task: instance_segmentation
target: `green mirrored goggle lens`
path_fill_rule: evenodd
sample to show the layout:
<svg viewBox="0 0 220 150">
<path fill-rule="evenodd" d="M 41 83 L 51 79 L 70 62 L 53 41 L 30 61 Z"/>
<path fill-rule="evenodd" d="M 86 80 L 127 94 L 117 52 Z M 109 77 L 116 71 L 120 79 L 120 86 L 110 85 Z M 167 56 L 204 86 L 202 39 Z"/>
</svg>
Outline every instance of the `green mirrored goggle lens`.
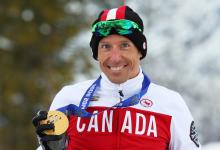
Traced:
<svg viewBox="0 0 220 150">
<path fill-rule="evenodd" d="M 103 21 L 99 22 L 94 25 L 93 24 L 92 31 L 92 32 L 99 36 L 106 36 L 110 34 L 112 28 L 114 28 L 118 34 L 123 35 L 127 34 L 131 34 L 134 30 L 134 29 L 138 29 L 141 33 L 142 31 L 136 23 L 132 21 L 128 20 L 115 20 L 113 21 Z"/>
</svg>

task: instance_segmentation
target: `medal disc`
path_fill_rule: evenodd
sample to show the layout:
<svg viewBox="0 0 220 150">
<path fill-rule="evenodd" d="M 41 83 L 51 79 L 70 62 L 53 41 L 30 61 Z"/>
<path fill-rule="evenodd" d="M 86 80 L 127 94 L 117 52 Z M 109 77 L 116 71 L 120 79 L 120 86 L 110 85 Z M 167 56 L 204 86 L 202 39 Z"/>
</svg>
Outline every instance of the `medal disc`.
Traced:
<svg viewBox="0 0 220 150">
<path fill-rule="evenodd" d="M 54 125 L 54 129 L 50 130 L 45 130 L 44 133 L 48 135 L 60 135 L 64 133 L 67 129 L 69 125 L 69 123 L 68 119 L 65 114 L 59 111 L 54 111 L 54 110 L 52 111 L 48 111 L 47 119 L 46 120 L 42 120 L 41 123 L 42 124 L 48 124 L 53 123 Z"/>
</svg>

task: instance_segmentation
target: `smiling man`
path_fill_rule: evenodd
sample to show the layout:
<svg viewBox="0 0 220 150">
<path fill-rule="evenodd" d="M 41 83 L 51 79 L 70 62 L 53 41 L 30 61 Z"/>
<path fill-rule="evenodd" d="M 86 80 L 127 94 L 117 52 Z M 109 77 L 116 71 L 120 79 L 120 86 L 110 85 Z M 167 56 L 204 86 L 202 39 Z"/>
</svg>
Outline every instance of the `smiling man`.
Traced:
<svg viewBox="0 0 220 150">
<path fill-rule="evenodd" d="M 116 8 L 102 11 L 92 25 L 92 37 L 90 43 L 92 50 L 94 59 L 98 61 L 102 72 L 100 76 L 94 80 L 90 80 L 72 85 L 66 86 L 56 95 L 49 110 L 57 110 L 66 114 L 69 120 L 69 126 L 65 133 L 61 135 L 47 135 L 45 131 L 56 128 L 55 124 L 41 124 L 41 121 L 47 119 L 47 111 L 41 111 L 34 117 L 33 121 L 38 137 L 40 145 L 39 149 L 54 150 L 60 150 L 64 149 L 71 150 L 138 150 L 142 149 L 149 150 L 200 150 L 201 148 L 193 119 L 182 97 L 176 92 L 155 84 L 151 82 L 140 66 L 140 61 L 146 56 L 147 50 L 147 42 L 143 31 L 144 29 L 142 20 L 137 13 L 127 6 L 123 6 Z"/>
<path fill-rule="evenodd" d="M 114 83 L 119 84 L 126 82 L 128 80 L 137 76 L 139 72 L 140 59 L 142 55 L 141 54 L 137 49 L 133 43 L 127 38 L 123 36 L 112 34 L 100 40 L 98 48 L 98 60 L 100 64 L 100 67 L 104 74 L 108 77 L 110 81 Z"/>
</svg>

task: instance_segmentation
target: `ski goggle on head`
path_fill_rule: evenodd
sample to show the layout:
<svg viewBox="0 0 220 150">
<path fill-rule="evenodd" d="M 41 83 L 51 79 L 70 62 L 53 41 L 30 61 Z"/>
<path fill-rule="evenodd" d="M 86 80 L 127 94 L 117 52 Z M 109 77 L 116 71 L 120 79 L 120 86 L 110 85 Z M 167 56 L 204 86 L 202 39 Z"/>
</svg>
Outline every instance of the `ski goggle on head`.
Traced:
<svg viewBox="0 0 220 150">
<path fill-rule="evenodd" d="M 92 26 L 92 32 L 95 33 L 96 36 L 105 36 L 109 35 L 112 29 L 113 28 L 118 34 L 123 35 L 129 34 L 133 33 L 134 29 L 138 29 L 141 33 L 142 32 L 141 28 L 136 23 L 132 21 L 123 19 L 124 20 L 114 20 L 102 21 L 98 22 Z"/>
</svg>

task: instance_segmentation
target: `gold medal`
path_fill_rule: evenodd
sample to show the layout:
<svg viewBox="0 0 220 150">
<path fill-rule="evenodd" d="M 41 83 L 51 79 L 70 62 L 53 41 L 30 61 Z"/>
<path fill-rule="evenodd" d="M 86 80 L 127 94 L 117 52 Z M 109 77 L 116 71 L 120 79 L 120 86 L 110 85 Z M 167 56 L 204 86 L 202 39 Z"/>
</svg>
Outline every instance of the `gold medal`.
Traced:
<svg viewBox="0 0 220 150">
<path fill-rule="evenodd" d="M 46 120 L 42 120 L 40 124 L 48 124 L 53 123 L 54 125 L 54 129 L 50 130 L 45 130 L 44 133 L 48 135 L 60 135 L 64 133 L 67 129 L 69 125 L 69 123 L 68 119 L 65 114 L 59 111 L 56 111 L 52 110 L 54 111 L 49 111 L 47 117 L 47 119 Z"/>
</svg>

